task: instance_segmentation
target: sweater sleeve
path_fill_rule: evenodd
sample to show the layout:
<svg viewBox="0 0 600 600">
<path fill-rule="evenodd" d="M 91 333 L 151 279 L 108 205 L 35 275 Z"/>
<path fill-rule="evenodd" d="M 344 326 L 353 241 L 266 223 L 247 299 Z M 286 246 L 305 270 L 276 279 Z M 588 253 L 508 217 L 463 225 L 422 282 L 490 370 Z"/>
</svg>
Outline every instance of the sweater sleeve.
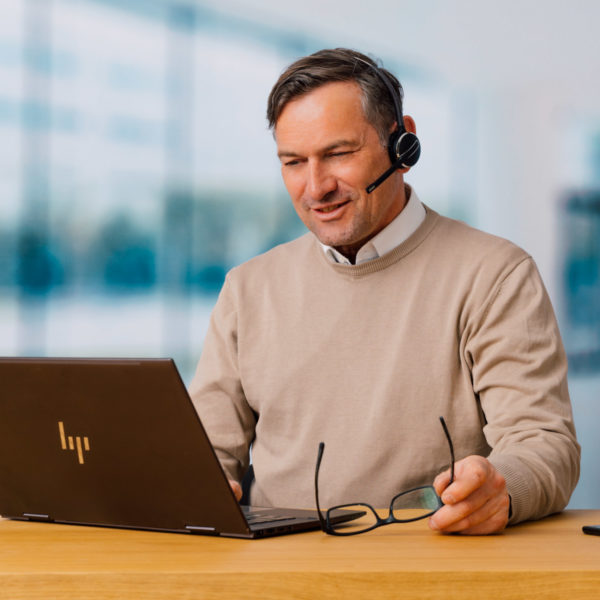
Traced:
<svg viewBox="0 0 600 600">
<path fill-rule="evenodd" d="M 580 448 L 576 439 L 567 384 L 567 361 L 552 306 L 533 260 L 528 256 L 517 264 L 497 285 L 490 300 L 475 319 L 466 346 L 467 360 L 471 365 L 474 389 L 480 400 L 485 419 L 484 434 L 492 450 L 488 458 L 505 478 L 512 505 L 511 524 L 530 519 L 536 519 L 561 510 L 566 506 L 579 477 Z"/>
<path fill-rule="evenodd" d="M 237 345 L 237 330 L 238 316 L 235 293 L 228 275 L 211 316 L 209 327 L 197 369 L 189 389 L 192 400 L 220 461 L 229 478 L 240 481 L 249 465 L 249 449 L 254 437 L 256 417 L 246 400 L 239 372 Z"/>
</svg>

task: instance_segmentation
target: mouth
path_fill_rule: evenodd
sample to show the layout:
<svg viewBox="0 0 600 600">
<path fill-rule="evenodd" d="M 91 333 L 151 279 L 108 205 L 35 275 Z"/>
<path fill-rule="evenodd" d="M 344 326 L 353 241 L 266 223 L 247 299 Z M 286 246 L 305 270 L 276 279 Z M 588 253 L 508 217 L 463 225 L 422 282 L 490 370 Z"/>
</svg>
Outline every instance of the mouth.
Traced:
<svg viewBox="0 0 600 600">
<path fill-rule="evenodd" d="M 317 207 L 313 208 L 314 211 L 323 215 L 331 215 L 345 206 L 351 201 L 346 199 L 346 201 L 330 204 L 325 206 Z"/>
</svg>

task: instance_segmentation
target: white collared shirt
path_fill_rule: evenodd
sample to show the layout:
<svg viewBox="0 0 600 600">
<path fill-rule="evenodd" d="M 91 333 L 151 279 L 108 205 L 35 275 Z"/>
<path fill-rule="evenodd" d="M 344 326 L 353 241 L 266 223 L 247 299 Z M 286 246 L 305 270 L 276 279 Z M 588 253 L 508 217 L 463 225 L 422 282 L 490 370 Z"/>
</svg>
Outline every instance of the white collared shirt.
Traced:
<svg viewBox="0 0 600 600">
<path fill-rule="evenodd" d="M 426 212 L 416 193 L 409 187 L 410 192 L 407 203 L 403 209 L 394 220 L 358 250 L 356 257 L 356 265 L 375 259 L 394 249 L 414 233 L 424 220 L 426 216 Z M 350 265 L 350 261 L 333 247 L 321 244 L 326 256 L 333 262 Z"/>
</svg>

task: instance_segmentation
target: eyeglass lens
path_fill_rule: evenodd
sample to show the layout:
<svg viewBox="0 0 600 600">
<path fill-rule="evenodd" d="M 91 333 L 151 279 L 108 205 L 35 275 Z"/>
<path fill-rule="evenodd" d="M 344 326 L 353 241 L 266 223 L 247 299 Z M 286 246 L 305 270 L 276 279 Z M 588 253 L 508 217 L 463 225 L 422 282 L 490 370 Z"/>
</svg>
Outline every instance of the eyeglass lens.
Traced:
<svg viewBox="0 0 600 600">
<path fill-rule="evenodd" d="M 441 501 L 431 485 L 410 490 L 395 497 L 390 507 L 391 521 L 407 522 L 424 518 L 432 514 L 441 507 Z M 389 518 L 389 514 L 383 514 L 378 517 L 373 508 L 367 504 L 354 504 L 330 509 L 327 514 L 329 518 L 334 516 L 336 510 L 341 509 L 364 512 L 366 514 L 358 521 L 336 523 L 330 518 L 330 528 L 334 531 L 341 533 L 348 534 L 369 530 Z"/>
</svg>

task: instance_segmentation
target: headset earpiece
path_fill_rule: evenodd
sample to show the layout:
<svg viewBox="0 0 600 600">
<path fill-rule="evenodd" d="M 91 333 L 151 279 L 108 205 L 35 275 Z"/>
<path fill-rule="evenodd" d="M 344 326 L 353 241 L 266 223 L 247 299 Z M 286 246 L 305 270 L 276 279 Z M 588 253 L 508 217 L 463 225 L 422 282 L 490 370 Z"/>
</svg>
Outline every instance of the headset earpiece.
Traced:
<svg viewBox="0 0 600 600">
<path fill-rule="evenodd" d="M 388 151 L 392 164 L 399 163 L 401 167 L 412 167 L 419 160 L 421 149 L 419 140 L 415 134 L 402 128 L 402 130 L 397 130 L 390 135 L 388 146 Z"/>
</svg>

